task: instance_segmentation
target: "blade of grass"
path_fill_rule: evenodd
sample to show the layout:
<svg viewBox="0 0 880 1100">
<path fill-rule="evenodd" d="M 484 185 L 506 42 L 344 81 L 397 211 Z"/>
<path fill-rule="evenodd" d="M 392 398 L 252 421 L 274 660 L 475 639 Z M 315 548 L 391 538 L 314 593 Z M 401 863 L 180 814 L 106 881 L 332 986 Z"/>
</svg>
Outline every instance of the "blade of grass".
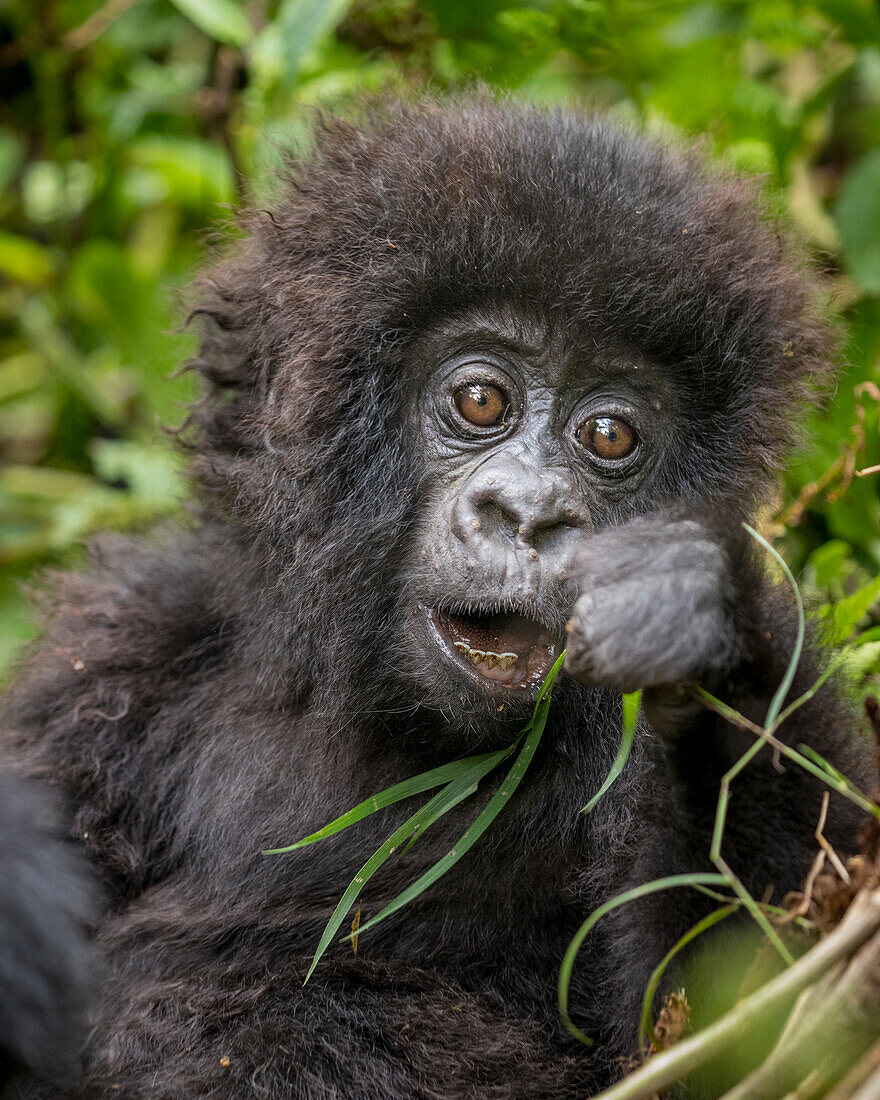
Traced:
<svg viewBox="0 0 880 1100">
<path fill-rule="evenodd" d="M 652 973 L 645 991 L 639 1028 L 639 1046 L 643 1048 L 648 1038 L 656 1051 L 662 1050 L 661 1044 L 656 1034 L 652 1019 L 652 1010 L 653 1000 L 661 981 L 663 975 L 675 956 L 691 942 L 714 925 L 741 908 L 738 902 L 718 909 L 709 914 L 687 931 L 667 953 Z"/>
<path fill-rule="evenodd" d="M 880 820 L 880 807 L 868 798 L 846 778 L 835 774 L 836 769 L 829 771 L 824 767 L 818 765 L 768 731 L 757 726 L 736 710 L 701 688 L 695 688 L 696 694 L 703 699 L 709 709 L 713 710 L 731 723 L 761 738 L 778 752 L 829 786 L 841 795 Z"/>
<path fill-rule="evenodd" d="M 827 772 L 829 776 L 844 784 L 851 789 L 856 791 L 856 793 L 860 793 L 843 774 L 815 750 L 806 744 L 801 744 L 798 749 L 812 761 Z"/>
<path fill-rule="evenodd" d="M 388 859 L 412 834 L 414 830 L 427 827 L 475 791 L 478 783 L 499 761 L 490 758 L 503 756 L 503 751 L 479 758 L 479 763 L 474 763 L 469 771 L 456 777 L 388 837 L 380 847 L 364 864 L 348 886 L 334 910 L 322 934 L 303 984 L 309 980 L 317 965 L 359 895 L 368 881 Z M 363 930 L 363 926 L 359 931 L 359 937 Z"/>
<path fill-rule="evenodd" d="M 621 743 L 611 768 L 604 782 L 596 793 L 580 811 L 587 814 L 592 811 L 610 787 L 623 771 L 631 751 L 636 730 L 641 699 L 641 691 L 622 695 L 623 712 L 622 735 Z"/>
<path fill-rule="evenodd" d="M 462 836 L 451 850 L 375 916 L 359 929 L 360 936 L 424 892 L 463 857 L 490 826 L 516 790 L 532 759 L 540 741 L 546 723 L 550 702 L 550 692 L 564 660 L 565 654 L 564 650 L 548 674 L 540 691 L 531 723 L 520 752 L 499 788 L 468 830 Z"/>
<path fill-rule="evenodd" d="M 558 984 L 558 1005 L 560 1016 L 568 1032 L 585 1045 L 593 1045 L 593 1040 L 574 1025 L 569 1015 L 568 1006 L 569 987 L 576 959 L 585 938 L 602 917 L 619 906 L 668 888 L 704 885 L 729 886 L 728 877 L 717 873 L 705 872 L 674 875 L 652 881 L 626 891 L 610 899 L 591 913 L 580 927 L 567 948 L 560 970 Z"/>
<path fill-rule="evenodd" d="M 845 661 L 855 647 L 849 646 L 840 650 L 826 666 L 813 685 L 786 707 L 779 715 L 772 730 L 778 729 L 790 716 L 793 712 L 813 698 L 820 688 L 827 680 Z"/>
<path fill-rule="evenodd" d="M 477 762 L 495 760 L 493 767 L 513 751 L 515 743 L 508 748 L 497 752 L 464 758 L 423 773 L 394 785 L 367 799 L 317 831 L 285 847 L 265 850 L 260 854 L 267 855 L 281 854 L 300 849 L 334 835 L 379 810 L 400 801 L 447 783 L 468 772 Z"/>
<path fill-rule="evenodd" d="M 775 558 L 790 584 L 795 598 L 798 615 L 798 623 L 795 643 L 785 675 L 771 701 L 765 720 L 765 727 L 771 729 L 775 724 L 791 686 L 800 660 L 805 638 L 805 617 L 803 604 L 797 583 L 788 566 L 776 549 L 753 528 L 748 524 L 743 524 L 746 531 Z"/>
<path fill-rule="evenodd" d="M 731 783 L 737 776 L 765 746 L 766 742 L 762 740 L 756 740 L 723 776 L 718 799 L 710 852 L 710 860 L 725 877 L 729 886 L 743 903 L 787 966 L 793 965 L 794 959 L 758 903 L 751 894 L 723 857 L 721 851 L 728 807 L 731 795 Z"/>
</svg>

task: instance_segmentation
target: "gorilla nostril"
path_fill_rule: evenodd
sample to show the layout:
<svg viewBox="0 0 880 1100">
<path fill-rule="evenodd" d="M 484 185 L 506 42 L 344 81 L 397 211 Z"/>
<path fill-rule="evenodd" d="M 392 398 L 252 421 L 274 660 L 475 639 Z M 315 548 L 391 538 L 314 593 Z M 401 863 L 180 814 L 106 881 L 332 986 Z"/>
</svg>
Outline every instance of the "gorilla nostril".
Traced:
<svg viewBox="0 0 880 1100">
<path fill-rule="evenodd" d="M 528 540 L 531 546 L 539 553 L 555 552 L 568 547 L 583 534 L 583 529 L 580 525 L 576 526 L 564 520 L 537 525 L 531 532 L 531 536 Z"/>
<path fill-rule="evenodd" d="M 521 525 L 516 515 L 507 509 L 495 499 L 486 499 L 479 502 L 475 510 L 475 514 L 479 517 L 482 530 L 489 535 L 501 535 L 511 538 L 515 537 L 518 529 Z"/>
</svg>

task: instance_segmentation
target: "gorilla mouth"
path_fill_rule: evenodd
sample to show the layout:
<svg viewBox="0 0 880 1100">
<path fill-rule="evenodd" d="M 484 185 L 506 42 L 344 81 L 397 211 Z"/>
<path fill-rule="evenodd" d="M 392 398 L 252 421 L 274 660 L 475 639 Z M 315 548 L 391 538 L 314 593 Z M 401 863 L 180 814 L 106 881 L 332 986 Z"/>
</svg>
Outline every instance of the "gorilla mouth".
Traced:
<svg viewBox="0 0 880 1100">
<path fill-rule="evenodd" d="M 561 650 L 560 639 L 540 622 L 516 611 L 475 612 L 462 615 L 430 608 L 428 615 L 438 639 L 458 663 L 475 673 L 479 679 L 499 686 L 518 689 L 540 686 Z"/>
</svg>

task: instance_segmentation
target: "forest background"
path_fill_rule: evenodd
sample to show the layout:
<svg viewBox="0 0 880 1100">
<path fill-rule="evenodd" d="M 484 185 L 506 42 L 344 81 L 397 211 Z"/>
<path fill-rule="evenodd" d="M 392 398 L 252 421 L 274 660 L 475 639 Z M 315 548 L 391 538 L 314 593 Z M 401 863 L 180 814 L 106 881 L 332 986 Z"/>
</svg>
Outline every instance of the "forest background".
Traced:
<svg viewBox="0 0 880 1100">
<path fill-rule="evenodd" d="M 720 0 L 708 3 L 651 0 L 48 0 L 1 0 L 0 5 L 0 678 L 5 677 L 33 629 L 26 606 L 26 580 L 43 566 L 79 562 L 84 541 L 97 530 L 140 528 L 179 512 L 186 495 L 180 459 L 163 427 L 180 425 L 194 384 L 188 375 L 170 377 L 194 351 L 193 335 L 182 328 L 181 293 L 217 232 L 232 228 L 235 205 L 265 198 L 285 145 L 302 141 L 315 105 L 343 109 L 364 92 L 446 91 L 479 81 L 533 102 L 595 108 L 676 140 L 703 134 L 718 160 L 759 179 L 768 207 L 792 223 L 826 277 L 845 332 L 846 368 L 829 411 L 805 414 L 806 441 L 789 462 L 774 509 L 761 519 L 838 637 L 868 627 L 850 668 L 859 690 L 869 690 L 880 664 L 880 530 L 878 408 L 880 377 L 880 4 L 870 0 Z"/>
</svg>

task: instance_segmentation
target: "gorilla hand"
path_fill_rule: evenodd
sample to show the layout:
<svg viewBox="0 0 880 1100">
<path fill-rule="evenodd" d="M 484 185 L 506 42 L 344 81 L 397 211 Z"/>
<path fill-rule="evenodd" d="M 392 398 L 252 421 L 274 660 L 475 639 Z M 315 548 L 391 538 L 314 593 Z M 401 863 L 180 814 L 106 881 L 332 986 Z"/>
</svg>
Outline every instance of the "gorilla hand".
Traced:
<svg viewBox="0 0 880 1100">
<path fill-rule="evenodd" d="M 733 616 L 735 586 L 731 568 L 732 553 L 707 526 L 692 518 L 654 517 L 640 519 L 590 537 L 580 552 L 576 572 L 579 593 L 568 626 L 566 670 L 584 683 L 613 687 L 622 692 L 673 685 L 686 680 L 716 679 L 730 670 L 740 651 L 739 632 Z"/>
</svg>

